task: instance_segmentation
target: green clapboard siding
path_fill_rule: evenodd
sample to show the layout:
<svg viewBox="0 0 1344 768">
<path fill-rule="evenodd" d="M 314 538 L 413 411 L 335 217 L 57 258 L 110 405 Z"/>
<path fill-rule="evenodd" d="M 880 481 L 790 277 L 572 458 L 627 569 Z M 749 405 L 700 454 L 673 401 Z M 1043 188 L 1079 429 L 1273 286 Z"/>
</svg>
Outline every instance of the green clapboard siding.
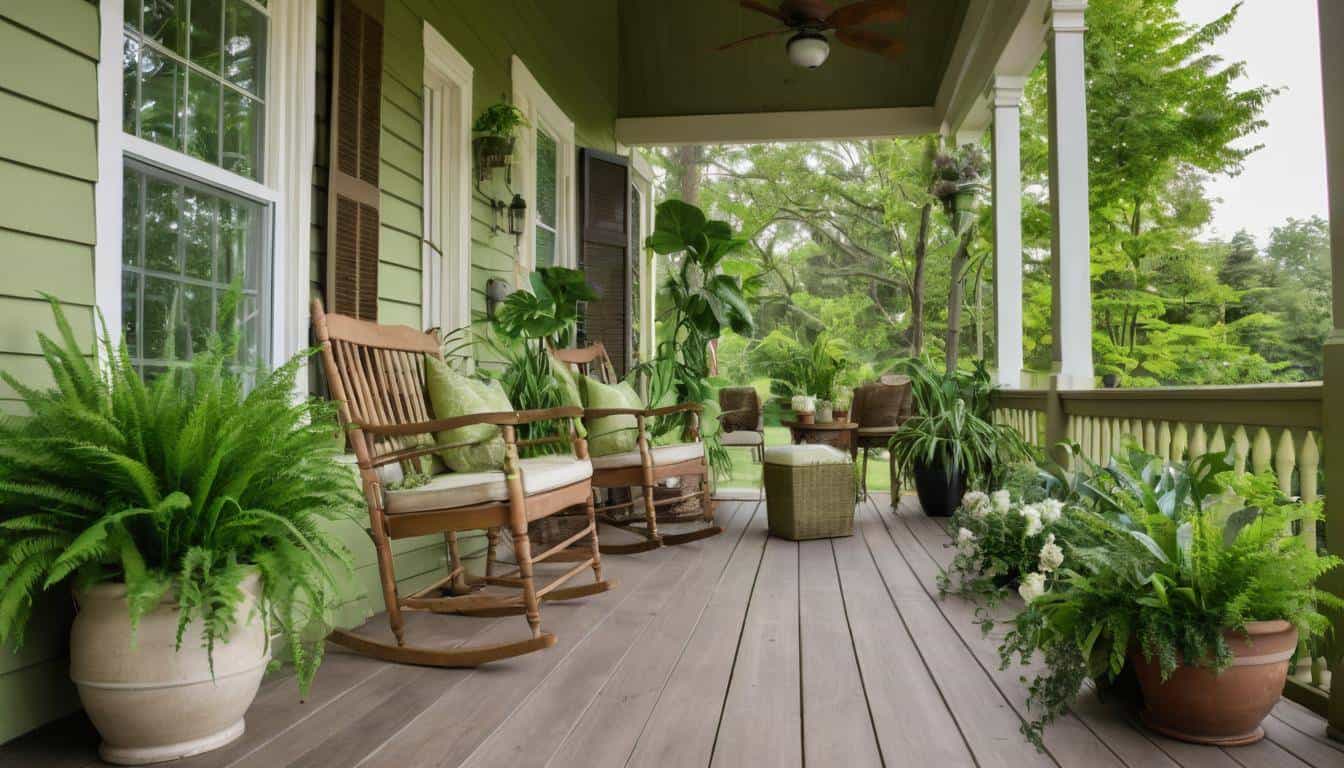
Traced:
<svg viewBox="0 0 1344 768">
<path fill-rule="evenodd" d="M 96 5 L 82 0 L 0 0 L 0 276 L 0 368 L 27 385 L 42 387 L 52 383 L 34 334 L 57 334 L 49 306 L 37 293 L 48 292 L 64 302 L 80 345 L 92 351 L 93 247 L 95 236 L 94 184 L 98 173 L 96 144 L 98 25 Z M 0 743 L 77 709 L 77 697 L 69 680 L 66 650 L 71 612 L 69 593 L 58 587 L 36 604 L 22 650 L 0 649 Z M 25 409 L 10 386 L 0 384 L 0 413 L 22 415 Z"/>
</svg>

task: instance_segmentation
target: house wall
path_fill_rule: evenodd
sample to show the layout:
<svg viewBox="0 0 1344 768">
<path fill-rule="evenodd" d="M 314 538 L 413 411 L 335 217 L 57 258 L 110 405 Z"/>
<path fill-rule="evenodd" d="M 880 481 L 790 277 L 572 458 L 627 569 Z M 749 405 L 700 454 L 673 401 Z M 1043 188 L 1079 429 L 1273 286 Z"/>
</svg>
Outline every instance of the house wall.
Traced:
<svg viewBox="0 0 1344 768">
<path fill-rule="evenodd" d="M 38 292 L 48 292 L 65 303 L 76 332 L 84 343 L 92 344 L 94 209 L 94 185 L 98 170 L 95 136 L 98 104 L 96 71 L 99 43 L 97 7 L 83 0 L 0 0 L 0 165 L 0 368 L 30 385 L 51 384 L 36 338 L 36 332 L 56 333 L 49 308 Z M 0 650 L 0 742 L 77 708 L 77 701 L 67 675 L 66 634 L 71 610 L 68 595 L 56 592 L 37 605 L 22 651 Z M 0 413 L 20 413 L 22 406 L 9 386 L 0 382 Z"/>
</svg>

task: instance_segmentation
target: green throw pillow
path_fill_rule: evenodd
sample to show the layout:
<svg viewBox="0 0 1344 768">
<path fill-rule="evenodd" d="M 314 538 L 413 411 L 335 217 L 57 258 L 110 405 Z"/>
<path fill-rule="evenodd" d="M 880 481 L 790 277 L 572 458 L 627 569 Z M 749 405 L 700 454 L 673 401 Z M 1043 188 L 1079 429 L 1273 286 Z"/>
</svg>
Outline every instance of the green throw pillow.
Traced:
<svg viewBox="0 0 1344 768">
<path fill-rule="evenodd" d="M 458 374 L 437 358 L 426 356 L 426 386 L 435 419 L 444 419 L 467 415 L 514 410 L 498 381 L 487 384 Z M 435 439 L 440 444 L 470 442 L 474 444 L 439 451 L 439 455 L 445 464 L 455 472 L 478 472 L 502 469 L 505 457 L 505 447 L 498 425 L 479 424 L 439 432 Z"/>
<path fill-rule="evenodd" d="M 561 406 L 583 408 L 583 401 L 575 374 L 563 363 L 554 359 L 550 359 L 550 366 L 553 378 L 561 390 Z M 582 421 L 578 419 L 576 431 L 581 438 L 587 436 L 587 431 Z"/>
<path fill-rule="evenodd" d="M 595 457 L 622 453 L 635 450 L 637 446 L 637 419 L 631 415 L 617 415 L 592 419 L 588 425 L 590 455 Z M 586 397 L 585 407 L 591 409 L 624 408 L 642 409 L 645 405 L 630 384 L 607 385 L 585 376 L 583 380 Z"/>
</svg>

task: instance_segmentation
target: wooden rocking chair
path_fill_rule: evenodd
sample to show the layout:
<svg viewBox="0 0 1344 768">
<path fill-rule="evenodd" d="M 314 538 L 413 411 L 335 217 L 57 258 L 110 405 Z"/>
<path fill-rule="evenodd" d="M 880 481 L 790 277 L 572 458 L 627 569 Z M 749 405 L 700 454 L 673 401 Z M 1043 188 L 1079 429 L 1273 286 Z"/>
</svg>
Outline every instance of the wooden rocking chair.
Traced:
<svg viewBox="0 0 1344 768">
<path fill-rule="evenodd" d="M 617 512 L 634 509 L 639 500 L 610 500 L 596 507 L 597 518 L 607 524 L 638 535 L 645 540 L 635 543 L 601 543 L 601 552 L 608 554 L 629 554 L 701 540 L 721 533 L 723 529 L 714 523 L 715 510 L 710 488 L 708 463 L 699 430 L 699 415 L 703 407 L 696 403 L 685 403 L 657 408 L 635 409 L 620 408 L 584 409 L 585 420 L 622 415 L 633 416 L 636 420 L 638 447 L 635 451 L 593 458 L 593 490 L 641 488 L 644 516 L 618 516 Z M 607 384 L 618 383 L 615 370 L 603 345 L 599 342 L 583 349 L 550 349 L 557 363 Z M 646 428 L 647 420 L 682 413 L 690 413 L 689 443 L 653 447 Z M 658 484 L 671 478 L 696 478 L 700 479 L 700 490 L 659 499 L 655 495 Z M 702 519 L 708 526 L 682 533 L 666 534 L 659 531 L 657 524 L 685 522 Z M 688 514 L 659 511 L 659 507 L 678 505 L 699 499 L 699 508 Z"/>
<path fill-rule="evenodd" d="M 312 316 L 330 391 L 357 458 L 389 623 L 396 640 L 395 645 L 337 629 L 330 637 L 333 642 L 367 655 L 392 662 L 443 667 L 469 667 L 544 649 L 555 644 L 555 636 L 541 630 L 539 603 L 603 593 L 614 585 L 603 580 L 586 442 L 575 436 L 572 419 L 582 416 L 581 408 L 477 414 L 447 419 L 433 419 L 425 388 L 424 355 L 442 358 L 437 337 L 405 326 L 387 326 L 324 312 L 320 301 L 313 300 Z M 507 449 L 504 471 L 439 474 L 415 489 L 389 490 L 387 485 L 404 464 L 457 445 L 434 445 L 434 433 L 477 424 L 499 425 Z M 405 610 L 478 616 L 526 615 L 531 636 L 514 642 L 447 648 L 425 648 L 405 644 Z M 438 582 L 405 597 L 398 594 L 390 540 L 443 532 L 451 560 L 449 572 Z M 588 524 L 559 545 L 533 556 L 528 540 L 528 523 L 577 506 L 585 507 Z M 486 528 L 489 538 L 485 579 L 470 578 L 465 572 L 457 546 L 456 532 Z M 516 440 L 516 425 L 561 419 L 571 420 L 569 433 L 527 442 Z M 501 527 L 510 531 L 518 567 L 501 575 L 494 572 L 496 544 Z M 519 445 L 570 442 L 575 455 L 519 460 Z M 533 565 L 563 552 L 557 559 L 578 562 L 544 585 L 534 585 Z M 563 584 L 591 567 L 594 583 L 565 589 Z M 485 585 L 507 588 L 499 595 L 480 591 Z M 571 547 L 587 539 L 587 552 Z"/>
</svg>

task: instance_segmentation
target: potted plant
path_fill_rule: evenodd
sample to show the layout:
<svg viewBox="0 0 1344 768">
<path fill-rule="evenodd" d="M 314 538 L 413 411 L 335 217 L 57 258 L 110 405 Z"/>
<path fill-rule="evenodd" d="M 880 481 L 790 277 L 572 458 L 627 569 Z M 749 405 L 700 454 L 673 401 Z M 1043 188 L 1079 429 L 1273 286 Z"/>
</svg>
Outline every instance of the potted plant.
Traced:
<svg viewBox="0 0 1344 768">
<path fill-rule="evenodd" d="M 810 424 L 814 423 L 816 408 L 816 398 L 806 395 L 795 395 L 791 400 L 791 406 L 795 414 L 795 420 L 802 424 Z"/>
<path fill-rule="evenodd" d="M 57 302 L 50 298 L 61 338 L 38 337 L 56 387 L 42 392 L 0 373 L 22 398 L 29 414 L 0 422 L 0 640 L 18 646 L 34 599 L 43 590 L 72 588 L 78 610 L 71 633 L 71 674 L 90 719 L 103 737 L 101 755 L 109 762 L 138 764 L 181 757 L 223 746 L 243 733 L 243 720 L 271 657 L 270 636 L 282 632 L 303 695 L 313 679 L 350 557 L 322 521 L 357 514 L 362 502 L 349 471 L 334 460 L 341 450 L 333 403 L 292 399 L 303 355 L 258 378 L 249 390 L 238 368 L 236 331 L 216 338 L 191 361 L 144 382 L 124 346 L 116 349 L 104 334 L 97 361 L 89 360 Z M 236 289 L 221 309 L 221 327 L 233 327 Z"/>
<path fill-rule="evenodd" d="M 853 392 L 852 388 L 845 386 L 840 386 L 836 388 L 835 399 L 833 405 L 833 415 L 836 422 L 846 422 L 849 418 L 849 413 L 853 400 Z"/>
<path fill-rule="evenodd" d="M 506 166 L 513 152 L 518 128 L 528 124 L 521 110 L 511 104 L 501 102 L 491 105 L 478 116 L 473 125 L 473 131 L 479 135 L 473 140 L 473 145 L 479 170 Z"/>
<path fill-rule="evenodd" d="M 942 204 L 946 213 L 953 218 L 958 231 L 962 230 L 978 209 L 979 199 L 985 190 L 984 178 L 989 164 L 986 153 L 978 145 L 968 144 L 956 152 L 937 152 L 932 159 L 933 177 L 931 192 Z"/>
<path fill-rule="evenodd" d="M 1209 454 L 1188 464 L 1167 464 L 1132 445 L 1112 462 L 1101 482 L 1088 482 L 1089 508 L 1071 513 L 1066 524 L 1073 530 L 1051 582 L 1023 594 L 1028 603 L 999 649 L 1005 666 L 1014 656 L 1026 662 L 1041 652 L 1046 666 L 1030 686 L 1032 702 L 1043 714 L 1023 729 L 1039 746 L 1041 729 L 1066 709 L 1086 677 L 1108 684 L 1131 672 L 1137 677 L 1144 705 L 1141 718 L 1151 728 L 1171 737 L 1202 744 L 1241 745 L 1262 739 L 1261 722 L 1279 698 L 1298 640 L 1320 637 L 1330 625 L 1319 609 L 1340 610 L 1344 601 L 1313 586 L 1322 575 L 1340 564 L 1339 558 L 1321 555 L 1291 532 L 1294 524 L 1315 525 L 1320 504 L 1305 505 L 1283 497 L 1272 474 L 1234 476 L 1227 457 Z"/>
<path fill-rule="evenodd" d="M 968 487 L 988 488 L 1005 466 L 1026 457 L 1027 451 L 1018 433 L 1009 427 L 990 423 L 992 386 L 983 362 L 972 372 L 935 373 L 927 364 L 912 361 L 903 367 L 911 377 L 916 412 L 888 442 L 896 464 L 908 468 L 913 475 L 921 505 L 928 516 L 947 517 L 953 513 Z"/>
</svg>

